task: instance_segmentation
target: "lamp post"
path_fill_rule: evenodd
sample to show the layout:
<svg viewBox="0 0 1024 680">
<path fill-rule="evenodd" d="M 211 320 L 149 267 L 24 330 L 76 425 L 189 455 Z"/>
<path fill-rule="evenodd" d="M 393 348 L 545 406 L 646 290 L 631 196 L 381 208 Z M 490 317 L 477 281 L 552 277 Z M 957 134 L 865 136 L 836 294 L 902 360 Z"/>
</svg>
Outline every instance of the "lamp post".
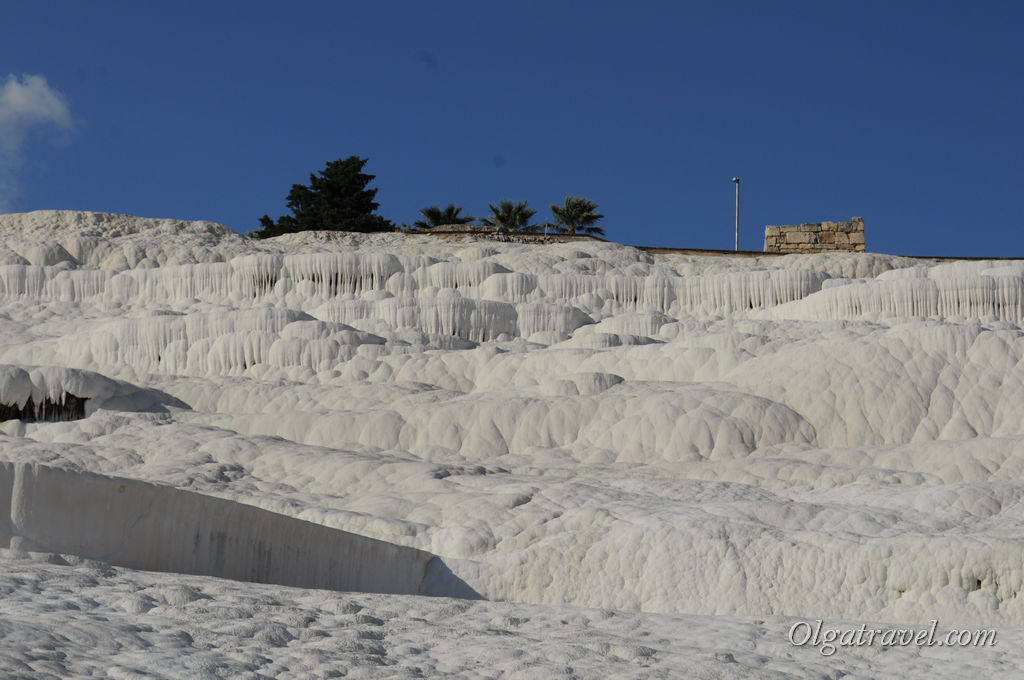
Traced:
<svg viewBox="0 0 1024 680">
<path fill-rule="evenodd" d="M 739 251 L 739 189 L 740 177 L 735 177 L 731 179 L 735 184 L 736 189 L 735 190 L 735 251 Z"/>
</svg>

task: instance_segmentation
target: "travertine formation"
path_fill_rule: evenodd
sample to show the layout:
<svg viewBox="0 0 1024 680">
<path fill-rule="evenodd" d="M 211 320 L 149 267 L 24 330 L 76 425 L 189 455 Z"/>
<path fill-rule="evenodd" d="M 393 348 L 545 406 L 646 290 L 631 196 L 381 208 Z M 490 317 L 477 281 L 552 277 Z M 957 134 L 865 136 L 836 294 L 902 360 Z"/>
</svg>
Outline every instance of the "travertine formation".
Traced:
<svg viewBox="0 0 1024 680">
<path fill-rule="evenodd" d="M 76 420 L 11 418 L 0 428 L 0 677 L 312 677 L 617 678 L 1024 677 L 1024 260 L 933 261 L 857 252 L 752 255 L 652 252 L 601 241 L 517 243 L 465 236 L 307 232 L 254 241 L 214 224 L 65 211 L 0 216 L 0 403 L 22 415 L 47 401 L 69 411 L 67 394 L 86 400 Z M 994 647 L 847 646 L 828 657 L 813 644 L 793 646 L 786 632 L 820 618 L 826 629 L 999 629 Z M 295 591 L 280 583 L 481 597 L 481 601 Z M 212 574 L 275 582 L 274 588 L 211 579 Z M 855 224 L 811 233 L 862 234 Z"/>
<path fill-rule="evenodd" d="M 811 223 L 805 223 L 797 225 L 765 226 L 764 253 L 808 253 L 836 251 L 865 252 L 864 220 L 860 217 L 853 217 L 850 221 Z"/>
<path fill-rule="evenodd" d="M 0 462 L 0 548 L 69 553 L 135 569 L 218 576 L 238 580 L 312 588 L 408 594 L 469 595 L 469 590 L 447 588 L 443 566 L 429 567 L 433 556 L 426 552 L 296 519 L 243 503 L 158 484 L 31 463 Z"/>
</svg>

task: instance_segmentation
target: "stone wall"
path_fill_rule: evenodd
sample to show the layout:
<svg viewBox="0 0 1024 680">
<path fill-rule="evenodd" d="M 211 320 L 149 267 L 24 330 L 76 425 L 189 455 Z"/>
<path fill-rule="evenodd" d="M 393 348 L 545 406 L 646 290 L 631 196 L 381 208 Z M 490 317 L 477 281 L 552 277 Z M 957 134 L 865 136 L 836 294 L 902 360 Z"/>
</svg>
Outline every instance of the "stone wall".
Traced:
<svg viewBox="0 0 1024 680">
<path fill-rule="evenodd" d="M 863 218 L 854 217 L 849 221 L 835 222 L 807 223 L 797 225 L 765 226 L 764 252 L 773 253 L 799 253 L 841 251 L 865 252 L 865 235 Z"/>
</svg>

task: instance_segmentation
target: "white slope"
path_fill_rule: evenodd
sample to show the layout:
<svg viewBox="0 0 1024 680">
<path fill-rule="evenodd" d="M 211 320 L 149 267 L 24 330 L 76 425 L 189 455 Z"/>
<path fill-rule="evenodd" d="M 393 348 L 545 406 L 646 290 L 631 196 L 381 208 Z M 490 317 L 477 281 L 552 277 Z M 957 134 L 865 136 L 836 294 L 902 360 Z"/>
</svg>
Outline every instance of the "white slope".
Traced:
<svg viewBox="0 0 1024 680">
<path fill-rule="evenodd" d="M 0 666 L 6 677 L 57 679 L 76 677 L 245 678 L 470 678 L 532 680 L 536 678 L 565 678 L 789 680 L 839 677 L 866 680 L 878 678 L 1019 678 L 1024 671 L 1019 650 L 1024 640 L 1019 629 L 1004 631 L 994 647 L 861 646 L 827 656 L 811 645 L 791 646 L 787 636 L 796 619 L 640 613 L 625 611 L 298 589 L 197 577 L 130 571 L 79 558 L 0 550 Z M 862 622 L 831 622 L 856 629 Z"/>
<path fill-rule="evenodd" d="M 466 588 L 447 587 L 449 572 L 429 553 L 298 520 L 248 505 L 166 486 L 31 463 L 0 463 L 0 504 L 7 519 L 0 528 L 0 542 L 17 550 L 62 552 L 133 568 L 215 576 L 255 582 L 350 591 L 411 594 L 452 595 L 470 594 Z"/>
<path fill-rule="evenodd" d="M 748 677 L 755 671 L 810 676 L 838 669 L 870 678 L 912 662 L 937 673 L 993 675 L 1019 666 L 1024 655 L 1007 650 L 902 650 L 896 655 L 844 651 L 829 660 L 788 646 L 782 617 L 921 625 L 996 627 L 1008 641 L 1024 627 L 1024 365 L 1024 262 L 930 262 L 870 254 L 767 257 L 653 255 L 607 242 L 530 245 L 413 236 L 306 233 L 253 242 L 217 225 L 86 213 L 44 212 L 1 216 L 0 319 L 0 404 L 22 406 L 30 396 L 85 398 L 85 418 L 70 422 L 0 422 L 0 466 L 44 466 L 65 483 L 94 488 L 96 475 L 166 488 L 157 512 L 191 517 L 207 506 L 245 515 L 248 506 L 435 556 L 430 592 L 480 596 L 456 622 L 399 617 L 415 642 L 382 646 L 411 665 L 422 639 L 485 635 L 492 616 L 538 621 L 541 652 L 519 669 L 527 677 L 555 674 L 574 643 L 551 640 L 549 627 L 568 616 L 572 637 L 594 643 L 576 675 L 603 677 L 592 651 L 609 645 L 592 614 L 568 614 L 573 606 L 611 610 L 631 623 L 613 632 L 635 647 L 664 624 L 666 649 L 728 649 L 690 667 L 669 653 L 660 673 Z M 28 536 L 26 516 L 60 507 L 61 493 L 45 492 L 32 503 L 0 505 L 0 546 L 97 558 L 84 538 L 78 549 Z M 18 617 L 45 610 L 62 577 L 80 583 L 80 571 L 23 559 L 18 569 L 46 571 L 46 585 L 16 586 Z M 196 551 L 175 538 L 173 556 L 132 543 L 151 569 L 198 572 Z M 356 565 L 389 581 L 366 590 L 408 592 L 375 556 Z M 488 676 L 452 644 L 452 666 L 423 672 Z M 382 596 L 364 596 L 373 608 L 445 610 L 444 600 L 399 604 Z M 281 518 L 255 540 L 286 547 L 296 526 Z M 139 575 L 111 567 L 94 585 L 117 590 Z M 103 511 L 79 523 L 101 535 L 125 516 Z M 89 650 L 75 648 L 76 667 L 55 665 L 54 675 L 85 673 Z M 294 608 L 311 614 L 321 596 L 296 593 Z M 28 659 L 24 640 L 7 658 L 12 665 Z M 523 643 L 514 632 L 493 659 Z M 253 638 L 244 651 L 275 645 Z M 198 650 L 194 639 L 166 646 Z M 220 610 L 201 613 L 216 628 Z M 685 643 L 689 626 L 703 631 Z"/>
</svg>

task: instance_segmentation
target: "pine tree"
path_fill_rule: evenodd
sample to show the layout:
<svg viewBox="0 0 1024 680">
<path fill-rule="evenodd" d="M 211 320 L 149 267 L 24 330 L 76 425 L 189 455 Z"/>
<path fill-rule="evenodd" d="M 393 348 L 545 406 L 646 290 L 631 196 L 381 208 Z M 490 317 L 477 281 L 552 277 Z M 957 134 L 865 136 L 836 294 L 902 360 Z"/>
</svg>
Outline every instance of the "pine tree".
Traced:
<svg viewBox="0 0 1024 680">
<path fill-rule="evenodd" d="M 361 172 L 368 159 L 351 156 L 345 159 L 328 162 L 325 168 L 316 175 L 310 174 L 310 185 L 294 184 L 287 197 L 287 205 L 293 214 L 280 217 L 275 223 L 267 214 L 260 218 L 261 229 L 252 233 L 253 238 L 266 238 L 292 232 L 312 230 L 351 231 L 362 232 L 390 231 L 395 228 L 389 221 L 374 213 L 379 206 L 374 200 L 377 190 L 366 187 L 376 177 Z"/>
</svg>

